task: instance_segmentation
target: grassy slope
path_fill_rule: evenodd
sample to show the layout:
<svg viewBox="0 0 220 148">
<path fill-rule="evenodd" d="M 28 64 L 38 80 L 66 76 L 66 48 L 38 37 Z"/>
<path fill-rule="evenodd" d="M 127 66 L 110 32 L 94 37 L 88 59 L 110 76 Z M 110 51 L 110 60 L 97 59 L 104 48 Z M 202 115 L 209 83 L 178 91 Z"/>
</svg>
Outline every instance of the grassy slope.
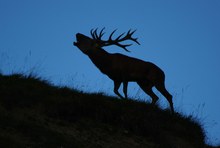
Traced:
<svg viewBox="0 0 220 148">
<path fill-rule="evenodd" d="M 186 117 L 179 114 L 171 116 L 169 112 L 157 108 L 145 103 L 131 100 L 121 100 L 116 98 L 105 96 L 101 94 L 89 94 L 67 88 L 61 88 L 52 86 L 45 81 L 35 77 L 25 77 L 16 73 L 15 75 L 7 76 L 0 75 L 0 147 L 23 147 L 51 147 L 55 148 L 62 147 L 66 148 L 71 147 L 127 147 L 125 148 L 146 147 L 150 148 L 153 147 L 204 147 L 204 134 L 200 125 L 190 117 Z"/>
</svg>

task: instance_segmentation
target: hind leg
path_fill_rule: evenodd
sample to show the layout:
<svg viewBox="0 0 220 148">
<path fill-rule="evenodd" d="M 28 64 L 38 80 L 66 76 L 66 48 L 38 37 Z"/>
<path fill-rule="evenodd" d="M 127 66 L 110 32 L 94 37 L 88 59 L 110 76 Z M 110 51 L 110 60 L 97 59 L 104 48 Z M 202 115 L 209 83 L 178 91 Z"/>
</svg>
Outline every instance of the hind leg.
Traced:
<svg viewBox="0 0 220 148">
<path fill-rule="evenodd" d="M 153 85 L 145 82 L 137 82 L 137 83 L 145 93 L 149 95 L 152 99 L 152 104 L 155 105 L 159 98 L 158 98 L 152 90 Z"/>
<path fill-rule="evenodd" d="M 129 82 L 125 81 L 123 83 L 123 90 L 125 98 L 126 100 L 127 98 L 127 91 L 128 83 Z"/>
<path fill-rule="evenodd" d="M 167 91 L 165 87 L 164 82 L 159 84 L 158 84 L 155 86 L 160 93 L 167 99 L 170 105 L 170 107 L 172 114 L 174 113 L 174 109 L 172 99 L 172 95 Z"/>
</svg>

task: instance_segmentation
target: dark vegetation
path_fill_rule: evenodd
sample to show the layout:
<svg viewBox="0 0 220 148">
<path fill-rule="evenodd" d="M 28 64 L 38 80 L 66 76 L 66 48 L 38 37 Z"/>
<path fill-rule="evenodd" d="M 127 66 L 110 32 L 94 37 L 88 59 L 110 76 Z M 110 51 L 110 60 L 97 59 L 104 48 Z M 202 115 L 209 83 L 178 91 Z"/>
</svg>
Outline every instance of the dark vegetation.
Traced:
<svg viewBox="0 0 220 148">
<path fill-rule="evenodd" d="M 38 148 L 50 147 L 57 148 L 75 148 L 92 147 L 96 148 L 100 147 L 108 148 L 127 147 L 125 148 L 145 147 L 152 148 L 150 147 L 188 148 L 193 147 L 197 148 L 208 147 L 205 143 L 205 135 L 201 126 L 192 116 L 188 117 L 177 113 L 172 116 L 169 110 L 162 110 L 157 107 L 153 107 L 147 103 L 128 99 L 124 100 L 112 97 L 106 96 L 100 93 L 96 94 L 90 94 L 67 88 L 54 86 L 45 81 L 35 76 L 25 76 L 18 74 L 7 76 L 0 75 L 0 147 L 3 148 L 25 148 L 23 147 Z"/>
</svg>

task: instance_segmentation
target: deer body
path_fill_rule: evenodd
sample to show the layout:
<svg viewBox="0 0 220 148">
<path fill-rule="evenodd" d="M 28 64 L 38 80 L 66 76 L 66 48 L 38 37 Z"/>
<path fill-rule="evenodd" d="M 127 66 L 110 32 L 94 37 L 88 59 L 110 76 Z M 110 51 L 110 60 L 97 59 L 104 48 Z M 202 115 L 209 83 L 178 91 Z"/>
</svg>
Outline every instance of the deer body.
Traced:
<svg viewBox="0 0 220 148">
<path fill-rule="evenodd" d="M 95 32 L 91 32 L 93 39 L 90 38 L 82 34 L 78 33 L 76 36 L 77 42 L 74 42 L 74 45 L 78 47 L 81 51 L 89 57 L 93 63 L 101 72 L 105 74 L 114 81 L 114 90 L 115 94 L 121 98 L 125 98 L 118 92 L 118 90 L 122 82 L 123 84 L 123 91 L 126 99 L 127 97 L 127 90 L 128 82 L 132 81 L 137 83 L 142 89 L 146 93 L 152 98 L 152 104 L 155 104 L 157 102 L 158 98 L 152 90 L 154 86 L 164 95 L 170 104 L 171 112 L 174 113 L 174 110 L 172 101 L 172 97 L 166 89 L 164 84 L 165 80 L 165 75 L 163 71 L 158 67 L 155 64 L 131 57 L 117 53 L 112 54 L 108 52 L 101 48 L 103 43 L 100 40 L 103 34 L 102 35 L 102 30 L 99 37 L 95 29 Z M 115 44 L 123 48 L 127 51 L 126 46 L 130 45 L 122 45 L 117 42 L 113 44 Z M 131 38 L 131 36 L 134 32 L 129 34 L 130 30 L 127 35 Z M 109 40 L 112 41 L 111 37 L 114 32 L 110 35 Z M 116 40 L 120 40 L 121 34 Z M 131 39 L 137 43 L 137 39 Z M 110 45 L 105 45 L 108 46 Z"/>
<path fill-rule="evenodd" d="M 92 55 L 88 55 L 91 60 L 101 72 L 105 74 L 111 79 L 114 81 L 123 81 L 121 82 L 127 81 L 131 81 L 135 82 L 144 80 L 155 83 L 160 77 L 160 76 L 164 77 L 163 71 L 158 67 L 152 63 L 143 61 L 142 60 L 116 53 L 117 54 L 111 54 L 107 52 L 102 49 L 96 49 L 98 50 L 96 54 L 92 53 L 90 54 Z"/>
</svg>

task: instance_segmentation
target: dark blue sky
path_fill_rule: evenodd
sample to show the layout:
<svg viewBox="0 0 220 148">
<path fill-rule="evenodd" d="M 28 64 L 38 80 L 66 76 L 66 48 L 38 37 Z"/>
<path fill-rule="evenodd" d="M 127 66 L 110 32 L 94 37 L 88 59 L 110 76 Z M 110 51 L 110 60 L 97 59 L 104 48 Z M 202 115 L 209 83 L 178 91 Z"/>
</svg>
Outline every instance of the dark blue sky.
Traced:
<svg viewBox="0 0 220 148">
<path fill-rule="evenodd" d="M 119 33 L 126 32 L 129 28 L 138 29 L 134 36 L 139 38 L 140 45 L 134 45 L 128 48 L 132 53 L 126 53 L 121 49 L 113 46 L 105 49 L 111 52 L 118 52 L 144 60 L 153 62 L 166 72 L 166 83 L 168 90 L 174 95 L 174 105 L 177 110 L 186 114 L 192 114 L 200 119 L 204 125 L 208 136 L 208 142 L 216 144 L 220 144 L 220 118 L 219 114 L 220 98 L 219 94 L 220 90 L 220 65 L 220 0 L 186 0 L 182 1 L 172 0 L 139 0 L 135 1 L 121 0 L 113 0 L 109 1 L 99 0 L 88 1 L 84 0 L 77 1 L 73 0 L 59 1 L 53 0 L 40 0 L 36 1 L 26 0 L 0 0 L 0 71 L 5 74 L 9 74 L 15 72 L 24 72 L 28 73 L 32 72 L 45 78 L 58 85 L 66 85 L 91 92 L 104 92 L 110 95 L 115 95 L 112 91 L 113 83 L 107 77 L 100 73 L 87 57 L 71 44 L 75 39 L 75 35 L 78 31 L 88 36 L 90 29 L 98 27 L 106 27 L 106 39 L 110 32 L 117 28 Z M 139 89 L 137 85 L 131 83 L 129 86 L 129 96 L 139 99 L 150 100 L 150 98 Z M 164 108 L 169 107 L 164 98 L 160 94 L 160 105 Z"/>
</svg>

